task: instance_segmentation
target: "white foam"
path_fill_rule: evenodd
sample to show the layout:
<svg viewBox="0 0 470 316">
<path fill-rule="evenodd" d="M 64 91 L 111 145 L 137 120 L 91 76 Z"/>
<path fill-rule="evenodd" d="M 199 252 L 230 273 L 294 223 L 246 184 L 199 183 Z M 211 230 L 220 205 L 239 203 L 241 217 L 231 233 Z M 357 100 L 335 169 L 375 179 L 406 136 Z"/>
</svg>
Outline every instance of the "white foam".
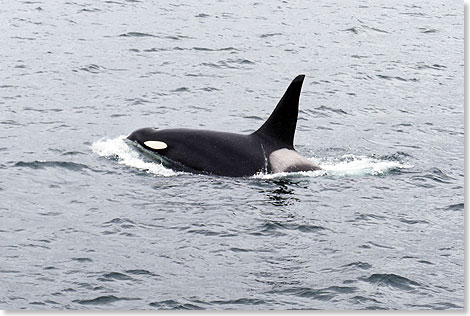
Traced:
<svg viewBox="0 0 470 316">
<path fill-rule="evenodd" d="M 345 155 L 339 158 L 309 158 L 313 163 L 320 166 L 321 170 L 301 172 L 289 173 L 284 172 L 271 174 L 259 173 L 253 176 L 254 178 L 269 179 L 287 177 L 306 177 L 333 176 L 341 177 L 354 176 L 382 175 L 394 169 L 402 169 L 414 167 L 399 161 L 379 159 L 365 156 Z M 118 163 L 154 174 L 160 176 L 174 176 L 182 172 L 177 172 L 165 167 L 160 163 L 153 161 L 146 161 L 143 155 L 125 141 L 126 136 L 120 136 L 113 139 L 101 139 L 93 143 L 91 147 L 94 153 L 102 157 L 108 157 L 117 158 Z"/>
<path fill-rule="evenodd" d="M 117 158 L 118 163 L 131 167 L 146 171 L 146 172 L 161 176 L 173 176 L 179 174 L 179 173 L 163 166 L 162 164 L 154 162 L 146 162 L 143 158 L 141 154 L 125 142 L 126 136 L 122 135 L 113 139 L 101 139 L 93 143 L 91 147 L 94 153 L 102 157 L 110 157 Z"/>
<path fill-rule="evenodd" d="M 412 168 L 413 166 L 399 161 L 383 160 L 365 156 L 345 155 L 340 158 L 309 158 L 314 164 L 318 165 L 323 169 L 319 170 L 303 172 L 289 173 L 261 174 L 261 173 L 254 176 L 256 178 L 270 179 L 275 178 L 306 176 L 310 177 L 329 176 L 336 176 L 340 177 L 355 176 L 382 175 L 394 169 L 403 169 Z"/>
<path fill-rule="evenodd" d="M 365 156 L 345 155 L 338 159 L 322 159 L 319 161 L 320 167 L 326 171 L 328 175 L 347 176 L 379 175 L 382 175 L 394 169 L 403 169 L 412 168 L 412 166 L 399 161 L 385 160 L 378 159 Z"/>
</svg>

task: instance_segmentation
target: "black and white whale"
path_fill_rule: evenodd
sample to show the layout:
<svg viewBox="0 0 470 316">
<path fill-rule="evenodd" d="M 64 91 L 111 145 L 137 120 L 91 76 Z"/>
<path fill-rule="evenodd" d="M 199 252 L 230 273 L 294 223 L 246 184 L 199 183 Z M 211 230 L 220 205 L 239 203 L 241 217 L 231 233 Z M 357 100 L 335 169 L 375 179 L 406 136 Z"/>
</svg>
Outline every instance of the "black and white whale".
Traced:
<svg viewBox="0 0 470 316">
<path fill-rule="evenodd" d="M 129 135 L 128 139 L 137 143 L 148 151 L 154 153 L 173 169 L 185 171 L 235 177 L 246 176 L 251 176 L 261 172 L 270 173 L 308 171 L 321 169 L 295 150 L 293 145 L 298 115 L 298 108 L 301 89 L 305 75 L 299 75 L 292 82 L 268 119 L 259 129 L 249 135 L 205 130 L 187 129 L 165 129 L 145 128 L 137 130 Z"/>
</svg>

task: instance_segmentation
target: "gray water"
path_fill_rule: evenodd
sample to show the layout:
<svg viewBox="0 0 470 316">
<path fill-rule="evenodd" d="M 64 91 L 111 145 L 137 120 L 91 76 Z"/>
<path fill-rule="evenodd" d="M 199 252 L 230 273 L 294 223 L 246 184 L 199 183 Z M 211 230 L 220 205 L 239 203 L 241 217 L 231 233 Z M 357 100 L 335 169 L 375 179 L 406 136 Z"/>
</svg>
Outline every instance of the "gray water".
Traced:
<svg viewBox="0 0 470 316">
<path fill-rule="evenodd" d="M 219 1 L 155 2 L 140 0 L 92 1 L 5 1 L 0 8 L 0 107 L 0 309 L 463 309 L 464 303 L 464 175 L 463 4 L 456 1 L 431 1 L 424 4 L 409 0 L 391 2 L 373 1 L 342 2 L 326 1 Z M 234 178 L 176 173 L 150 160 L 124 141 L 126 135 L 143 126 L 200 128 L 245 133 L 256 130 L 269 115 L 292 79 L 300 73 L 305 73 L 295 145 L 299 152 L 323 167 L 324 171 Z"/>
</svg>

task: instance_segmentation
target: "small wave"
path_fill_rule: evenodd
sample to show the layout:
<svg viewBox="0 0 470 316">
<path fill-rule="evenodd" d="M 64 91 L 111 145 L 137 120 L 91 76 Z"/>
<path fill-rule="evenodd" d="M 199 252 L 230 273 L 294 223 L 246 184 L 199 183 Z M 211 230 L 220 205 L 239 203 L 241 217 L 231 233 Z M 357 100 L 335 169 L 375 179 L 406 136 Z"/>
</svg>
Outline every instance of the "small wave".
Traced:
<svg viewBox="0 0 470 316">
<path fill-rule="evenodd" d="M 210 52 L 217 51 L 235 51 L 238 50 L 233 47 L 227 47 L 215 49 L 214 48 L 198 47 L 194 47 L 191 49 L 198 51 L 212 51 Z"/>
<path fill-rule="evenodd" d="M 430 29 L 420 28 L 421 33 L 429 34 L 431 33 L 435 33 L 440 32 L 436 29 Z"/>
<path fill-rule="evenodd" d="M 380 156 L 377 156 L 373 155 L 372 157 L 380 160 L 399 161 L 406 157 L 411 157 L 413 156 L 405 152 L 399 151 L 398 152 L 391 154 L 384 155 Z"/>
<path fill-rule="evenodd" d="M 129 32 L 127 33 L 121 34 L 118 36 L 123 37 L 154 37 L 156 36 L 148 33 L 136 32 Z"/>
<path fill-rule="evenodd" d="M 214 301 L 210 302 L 211 304 L 222 305 L 248 305 L 246 306 L 259 305 L 266 304 L 266 301 L 261 299 L 245 298 L 239 298 L 239 299 L 219 300 Z"/>
<path fill-rule="evenodd" d="M 243 64 L 249 64 L 247 65 L 255 64 L 255 62 L 245 59 L 228 59 L 229 64 L 230 63 Z"/>
<path fill-rule="evenodd" d="M 58 168 L 62 168 L 67 169 L 73 171 L 78 171 L 86 169 L 91 169 L 86 165 L 78 163 L 63 161 L 39 161 L 27 162 L 19 161 L 12 166 L 15 167 L 24 167 L 33 169 Z"/>
<path fill-rule="evenodd" d="M 0 124 L 4 125 L 19 126 L 25 126 L 25 124 L 22 124 L 18 122 L 11 120 L 7 120 L 3 121 L 0 121 Z"/>
<path fill-rule="evenodd" d="M 289 288 L 282 290 L 275 290 L 269 292 L 275 293 L 286 294 L 301 297 L 313 299 L 313 300 L 328 301 L 339 295 L 344 294 L 351 294 L 357 292 L 358 288 L 354 287 L 342 286 L 329 286 L 331 287 L 318 289 L 314 288 L 304 287 L 297 287 Z"/>
<path fill-rule="evenodd" d="M 167 48 L 162 48 L 154 47 L 149 49 L 145 49 L 142 51 L 147 52 L 160 52 L 167 51 L 171 50 Z M 177 50 L 177 48 L 174 49 Z"/>
<path fill-rule="evenodd" d="M 427 310 L 440 310 L 459 309 L 463 309 L 464 307 L 465 306 L 454 305 L 456 304 L 445 302 L 435 302 L 437 303 L 429 304 L 409 304 L 408 306 L 414 309 Z"/>
<path fill-rule="evenodd" d="M 284 223 L 273 221 L 268 221 L 263 224 L 255 229 L 256 230 L 250 234 L 257 236 L 262 235 L 273 235 L 278 236 L 285 235 L 284 231 L 290 230 L 293 231 L 298 231 L 304 233 L 320 233 L 327 229 L 324 227 L 316 225 L 300 224 L 288 223 Z"/>
<path fill-rule="evenodd" d="M 64 152 L 60 154 L 63 156 L 71 156 L 82 155 L 85 153 L 78 151 L 67 151 L 69 152 Z"/>
<path fill-rule="evenodd" d="M 385 217 L 373 214 L 364 214 L 356 213 L 356 215 L 354 219 L 350 220 L 346 220 L 346 222 L 350 222 L 354 223 L 361 222 L 368 222 L 375 223 L 384 219 Z"/>
<path fill-rule="evenodd" d="M 89 258 L 83 257 L 74 257 L 76 258 L 72 258 L 72 260 L 83 263 L 86 262 L 93 262 L 93 260 Z"/>
<path fill-rule="evenodd" d="M 73 302 L 83 305 L 104 305 L 113 303 L 117 301 L 141 300 L 137 298 L 117 297 L 113 295 L 109 295 L 107 296 L 101 296 L 93 299 L 85 300 L 74 300 Z"/>
<path fill-rule="evenodd" d="M 188 303 L 180 303 L 176 301 L 172 300 L 165 300 L 163 301 L 159 301 L 150 303 L 149 306 L 159 309 L 166 310 L 170 309 L 177 310 L 190 310 L 203 309 L 203 308 L 197 305 L 192 304 Z"/>
<path fill-rule="evenodd" d="M 98 156 L 115 159 L 121 164 L 161 176 L 173 176 L 179 174 L 179 173 L 165 167 L 161 164 L 145 161 L 141 154 L 125 142 L 126 136 L 122 135 L 113 139 L 102 139 L 97 141 L 92 144 L 91 148 Z"/>
<path fill-rule="evenodd" d="M 457 204 L 453 204 L 447 207 L 447 210 L 454 211 L 464 211 L 464 203 L 459 203 Z"/>
<path fill-rule="evenodd" d="M 411 81 L 412 82 L 418 82 L 419 80 L 415 78 L 408 78 L 410 79 L 403 78 L 399 76 L 394 76 L 380 75 L 380 74 L 376 76 L 382 79 L 389 80 L 397 80 L 405 82 Z"/>
<path fill-rule="evenodd" d="M 147 103 L 148 103 L 152 102 L 148 100 L 143 98 L 138 98 L 138 97 L 136 98 L 131 98 L 124 100 L 127 102 L 131 102 L 131 105 L 135 106 L 136 105 L 141 105 Z"/>
<path fill-rule="evenodd" d="M 368 242 L 364 244 L 358 247 L 361 247 L 359 248 L 370 249 L 374 247 L 377 248 L 394 249 L 395 248 L 391 247 L 377 243 L 372 242 Z"/>
<path fill-rule="evenodd" d="M 219 91 L 220 89 L 213 87 L 203 87 L 205 88 L 201 88 L 198 90 L 207 91 L 205 92 Z"/>
<path fill-rule="evenodd" d="M 106 71 L 106 68 L 95 64 L 92 64 L 79 68 L 80 71 L 90 72 L 88 73 L 96 74 L 101 73 Z M 76 72 L 76 70 L 73 71 Z"/>
<path fill-rule="evenodd" d="M 270 174 L 260 173 L 255 175 L 254 178 L 268 179 L 290 177 L 301 177 L 305 176 L 309 177 L 330 176 L 340 177 L 351 176 L 366 176 L 370 175 L 375 176 L 383 175 L 394 170 L 412 168 L 413 166 L 404 163 L 400 161 L 379 159 L 365 156 L 359 156 L 348 154 L 349 155 L 344 155 L 340 158 L 310 158 L 311 161 L 322 168 L 322 169 L 314 171 L 308 171 L 292 173 L 280 173 Z"/>
<path fill-rule="evenodd" d="M 353 34 L 358 34 L 359 32 L 357 28 L 355 27 L 350 27 L 352 28 L 344 29 L 343 31 L 348 32 L 355 33 Z"/>
<path fill-rule="evenodd" d="M 416 69 L 426 69 L 443 70 L 447 68 L 447 67 L 443 65 L 437 64 L 426 64 L 422 62 L 419 62 L 416 67 Z"/>
<path fill-rule="evenodd" d="M 206 236 L 218 236 L 227 235 L 224 233 L 218 232 L 205 229 L 193 229 L 191 230 L 187 230 L 188 233 L 195 234 L 200 234 Z"/>
<path fill-rule="evenodd" d="M 366 297 L 359 295 L 353 297 L 350 299 L 356 303 L 373 303 L 378 304 L 381 302 L 371 297 Z M 378 309 L 381 307 L 375 306 L 369 306 L 371 307 L 366 307 L 366 309 L 375 310 L 373 309 Z"/>
<path fill-rule="evenodd" d="M 425 220 L 410 219 L 402 218 L 398 220 L 400 221 L 400 222 L 411 225 L 420 224 L 429 224 L 429 222 Z"/>
<path fill-rule="evenodd" d="M 262 118 L 258 116 L 243 116 L 244 119 L 249 119 L 259 121 L 263 121 L 263 118 Z"/>
<path fill-rule="evenodd" d="M 373 27 L 371 27 L 364 25 L 363 27 L 366 29 L 381 33 L 391 34 L 390 33 L 390 32 L 377 28 Z"/>
<path fill-rule="evenodd" d="M 369 56 L 363 55 L 359 55 L 353 54 L 355 55 L 351 55 L 352 58 L 361 59 L 365 58 L 369 58 Z"/>
<path fill-rule="evenodd" d="M 147 270 L 139 269 L 134 269 L 132 270 L 126 270 L 125 272 L 129 274 L 147 276 L 157 276 L 157 275 Z"/>
<path fill-rule="evenodd" d="M 451 177 L 446 174 L 441 170 L 437 168 L 431 168 L 433 169 L 428 170 L 426 174 L 423 174 L 411 177 L 412 180 L 418 181 L 421 183 L 426 182 L 430 182 L 430 181 L 444 184 L 448 184 L 452 183 L 455 179 Z M 421 186 L 425 186 L 425 184 L 420 184 Z M 432 186 L 432 184 L 428 184 L 427 186 Z"/>
<path fill-rule="evenodd" d="M 374 27 L 368 26 L 364 24 L 363 24 L 359 26 L 355 26 L 347 29 L 345 29 L 341 31 L 350 32 L 354 34 L 364 33 L 370 31 L 387 34 L 390 34 L 390 32 Z"/>
<path fill-rule="evenodd" d="M 357 261 L 358 262 L 353 262 L 349 264 L 344 265 L 341 267 L 346 268 L 361 269 L 365 270 L 366 269 L 370 269 L 372 267 L 369 263 L 365 262 Z"/>
<path fill-rule="evenodd" d="M 103 281 L 126 281 L 131 281 L 135 280 L 135 279 L 125 274 L 118 272 L 112 272 L 108 273 L 104 273 L 102 277 L 98 278 L 98 280 Z"/>
<path fill-rule="evenodd" d="M 237 252 L 245 253 L 246 252 L 252 252 L 253 250 L 241 248 L 233 247 L 229 248 L 230 251 Z"/>
<path fill-rule="evenodd" d="M 193 37 L 182 35 L 178 35 L 178 34 L 176 35 L 169 35 L 164 37 L 164 38 L 174 40 L 181 40 L 186 39 L 190 39 Z"/>
<path fill-rule="evenodd" d="M 78 11 L 79 12 L 86 12 L 84 13 L 93 12 L 100 12 L 101 10 L 97 8 L 85 8 Z"/>
<path fill-rule="evenodd" d="M 387 286 L 396 288 L 404 290 L 411 290 L 417 286 L 421 286 L 420 284 L 414 281 L 396 274 L 373 274 L 369 277 L 362 280 L 380 286 Z"/>
<path fill-rule="evenodd" d="M 259 36 L 262 38 L 266 38 L 275 36 L 282 35 L 281 33 L 266 33 Z"/>
<path fill-rule="evenodd" d="M 325 106 L 321 106 L 314 109 L 319 111 L 326 112 L 332 112 L 343 115 L 347 115 L 348 113 L 342 109 L 340 108 L 338 108 L 338 109 Z"/>
<path fill-rule="evenodd" d="M 239 68 L 239 65 L 244 66 L 253 65 L 256 63 L 252 61 L 247 59 L 230 59 L 226 60 L 221 60 L 216 63 L 209 62 L 205 62 L 200 65 L 213 68 L 227 68 L 232 69 Z"/>
<path fill-rule="evenodd" d="M 177 92 L 175 93 L 184 92 L 189 92 L 190 90 L 189 88 L 185 87 L 182 87 L 178 88 L 174 90 L 170 91 L 173 92 Z"/>
<path fill-rule="evenodd" d="M 105 226 L 109 226 L 109 224 L 134 224 L 136 223 L 131 220 L 126 218 L 115 218 L 111 220 L 103 223 Z"/>
</svg>

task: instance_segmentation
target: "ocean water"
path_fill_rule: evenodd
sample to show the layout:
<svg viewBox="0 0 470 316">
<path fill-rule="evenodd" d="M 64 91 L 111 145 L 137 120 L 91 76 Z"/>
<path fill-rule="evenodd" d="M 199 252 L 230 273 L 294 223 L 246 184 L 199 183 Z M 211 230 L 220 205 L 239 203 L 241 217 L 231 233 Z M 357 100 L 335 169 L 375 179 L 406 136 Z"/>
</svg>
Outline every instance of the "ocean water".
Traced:
<svg viewBox="0 0 470 316">
<path fill-rule="evenodd" d="M 408 0 L 387 3 L 376 0 L 348 2 L 326 1 L 196 1 L 176 2 L 134 0 L 92 1 L 28 1 L 3 2 L 1 9 L 0 90 L 0 309 L 283 309 L 408 309 L 464 309 L 464 49 L 463 4 L 455 1 L 431 1 L 423 4 Z M 133 130 L 148 126 L 162 128 L 185 127 L 248 133 L 257 129 L 268 117 L 294 76 L 305 73 L 295 145 L 301 154 L 324 168 L 320 171 L 232 178 L 175 172 L 146 157 L 124 139 Z"/>
</svg>

